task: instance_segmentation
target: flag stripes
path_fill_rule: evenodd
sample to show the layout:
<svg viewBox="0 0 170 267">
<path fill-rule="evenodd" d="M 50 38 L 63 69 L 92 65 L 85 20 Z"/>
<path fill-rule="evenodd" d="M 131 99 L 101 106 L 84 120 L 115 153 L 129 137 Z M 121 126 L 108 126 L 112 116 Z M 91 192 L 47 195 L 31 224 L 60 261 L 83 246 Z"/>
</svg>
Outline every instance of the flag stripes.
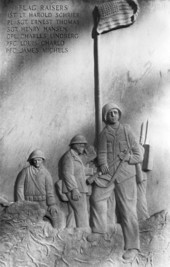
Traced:
<svg viewBox="0 0 170 267">
<path fill-rule="evenodd" d="M 97 6 L 96 6 L 98 13 L 98 22 L 96 30 L 99 34 L 118 28 L 125 26 L 128 26 L 134 23 L 138 15 L 139 9 L 139 8 L 138 4 L 136 0 L 113 0 L 111 1 L 105 2 Z"/>
</svg>

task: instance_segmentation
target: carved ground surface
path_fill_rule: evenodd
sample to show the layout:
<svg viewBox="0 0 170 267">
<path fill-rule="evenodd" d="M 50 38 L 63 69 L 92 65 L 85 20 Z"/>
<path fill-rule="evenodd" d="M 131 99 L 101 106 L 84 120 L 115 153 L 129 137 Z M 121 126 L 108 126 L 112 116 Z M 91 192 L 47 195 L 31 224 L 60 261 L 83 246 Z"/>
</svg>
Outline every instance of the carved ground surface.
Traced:
<svg viewBox="0 0 170 267">
<path fill-rule="evenodd" d="M 110 241 L 102 240 L 92 243 L 87 242 L 86 238 L 86 234 L 75 230 L 61 230 L 53 229 L 49 222 L 42 220 L 43 211 L 38 209 L 36 205 L 27 202 L 22 204 L 13 203 L 1 213 L 0 220 L 0 267 L 68 267 L 66 266 L 75 267 L 115 267 L 134 267 L 138 266 L 147 267 L 170 267 L 170 222 L 165 211 L 162 211 L 152 216 L 140 226 L 141 242 L 141 252 L 137 258 L 132 262 L 124 262 L 121 257 L 123 252 L 123 246 L 122 235 L 120 226 L 118 226 L 117 231 L 113 236 L 112 234 Z"/>
</svg>

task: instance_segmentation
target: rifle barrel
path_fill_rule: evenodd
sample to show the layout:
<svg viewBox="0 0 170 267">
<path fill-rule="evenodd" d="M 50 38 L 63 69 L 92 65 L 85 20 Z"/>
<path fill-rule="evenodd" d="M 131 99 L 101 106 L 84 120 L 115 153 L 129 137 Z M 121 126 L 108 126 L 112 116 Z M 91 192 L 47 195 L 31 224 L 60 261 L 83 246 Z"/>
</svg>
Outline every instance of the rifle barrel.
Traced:
<svg viewBox="0 0 170 267">
<path fill-rule="evenodd" d="M 147 119 L 146 128 L 145 135 L 145 139 L 144 144 L 146 144 L 148 131 L 148 125 L 149 123 Z"/>
<path fill-rule="evenodd" d="M 139 143 L 142 144 L 143 136 L 143 123 L 142 121 L 141 127 L 140 136 Z"/>
</svg>

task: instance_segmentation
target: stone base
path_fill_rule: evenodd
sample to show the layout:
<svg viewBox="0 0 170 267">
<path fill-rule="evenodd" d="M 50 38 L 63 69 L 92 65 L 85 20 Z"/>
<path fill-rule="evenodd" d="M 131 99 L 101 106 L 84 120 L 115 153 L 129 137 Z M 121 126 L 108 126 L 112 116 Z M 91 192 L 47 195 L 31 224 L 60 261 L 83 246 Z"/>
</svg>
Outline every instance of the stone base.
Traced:
<svg viewBox="0 0 170 267">
<path fill-rule="evenodd" d="M 0 217 L 0 266 L 23 267 L 45 266 L 52 267 L 63 267 L 67 266 L 74 267 L 114 267 L 134 267 L 138 266 L 157 267 L 170 267 L 170 221 L 166 212 L 162 211 L 155 214 L 145 221 L 140 224 L 141 253 L 131 262 L 124 261 L 122 258 L 123 250 L 123 239 L 120 225 L 118 225 L 116 233 L 112 234 L 109 240 L 102 239 L 98 242 L 91 243 L 86 240 L 87 233 L 80 229 L 63 229 L 65 230 L 54 229 L 49 222 L 43 220 L 44 210 L 39 210 L 36 204 L 24 202 L 26 203 L 15 203 L 5 208 Z"/>
</svg>

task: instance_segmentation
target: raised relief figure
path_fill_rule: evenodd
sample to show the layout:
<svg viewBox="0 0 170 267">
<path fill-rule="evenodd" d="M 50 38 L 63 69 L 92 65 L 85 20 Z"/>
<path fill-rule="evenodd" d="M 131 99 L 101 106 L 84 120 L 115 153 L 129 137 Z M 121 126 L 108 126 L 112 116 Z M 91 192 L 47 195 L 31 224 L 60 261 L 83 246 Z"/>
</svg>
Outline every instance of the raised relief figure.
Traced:
<svg viewBox="0 0 170 267">
<path fill-rule="evenodd" d="M 17 177 L 16 190 L 16 195 L 17 201 L 30 201 L 39 203 L 40 207 L 46 211 L 46 215 L 50 220 L 53 227 L 56 228 L 58 227 L 58 215 L 59 210 L 56 204 L 56 200 L 54 191 L 54 187 L 52 178 L 49 172 L 45 167 L 43 163 L 45 159 L 44 153 L 38 149 L 32 152 L 29 156 L 28 161 L 31 164 L 27 167 L 23 168 Z"/>
<path fill-rule="evenodd" d="M 90 231 L 89 222 L 89 218 L 87 201 L 88 191 L 88 187 L 86 183 L 86 170 L 85 166 L 89 159 L 90 160 L 92 159 L 86 155 L 86 151 L 87 141 L 85 137 L 79 134 L 73 137 L 70 142 L 70 149 L 66 152 L 62 158 L 61 167 L 61 175 L 63 184 L 62 188 L 62 192 L 67 195 L 68 201 L 68 206 L 69 214 L 67 220 L 67 227 L 69 228 L 70 217 L 74 214 L 75 224 L 76 227 L 88 232 Z"/>
<path fill-rule="evenodd" d="M 136 170 L 135 165 L 142 161 L 142 153 L 129 126 L 130 125 L 122 125 L 119 121 L 122 113 L 119 107 L 113 103 L 107 103 L 102 110 L 102 119 L 106 125 L 100 134 L 98 150 L 98 163 L 101 174 L 94 184 L 91 201 L 91 206 L 92 233 L 86 239 L 91 242 L 97 240 L 102 237 L 105 237 L 108 230 L 108 215 L 107 217 L 109 198 L 115 199 L 118 210 L 120 223 L 122 228 L 124 239 L 125 251 L 123 255 L 123 259 L 130 260 L 136 256 L 140 248 L 139 231 L 138 221 L 136 208 L 137 200 Z"/>
</svg>

